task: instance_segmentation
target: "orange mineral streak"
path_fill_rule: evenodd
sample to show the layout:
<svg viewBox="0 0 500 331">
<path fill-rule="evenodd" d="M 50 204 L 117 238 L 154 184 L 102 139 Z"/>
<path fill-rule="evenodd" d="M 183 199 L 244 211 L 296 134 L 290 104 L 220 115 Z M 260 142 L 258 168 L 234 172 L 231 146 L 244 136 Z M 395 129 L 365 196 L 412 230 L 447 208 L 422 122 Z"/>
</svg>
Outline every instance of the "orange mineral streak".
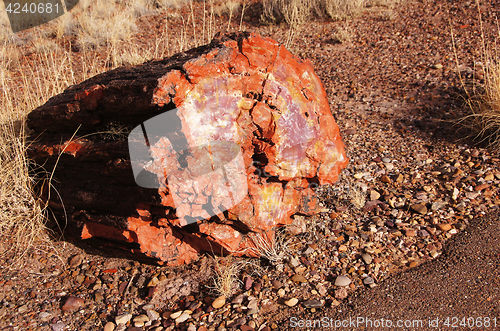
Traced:
<svg viewBox="0 0 500 331">
<path fill-rule="evenodd" d="M 184 63 L 181 70 L 171 70 L 159 79 L 151 102 L 161 107 L 174 102 L 182 127 L 182 133 L 191 151 L 188 161 L 190 172 L 180 169 L 162 175 L 170 181 L 158 190 L 162 206 L 168 207 L 170 211 L 157 218 L 147 205 L 138 207 L 138 215 L 129 217 L 127 230 L 111 229 L 93 221 L 86 222 L 81 238 L 101 236 L 138 243 L 141 252 L 171 265 L 187 263 L 196 258 L 203 250 L 253 256 L 257 256 L 256 239 L 272 242 L 276 227 L 292 224 L 294 214 L 312 215 L 317 212 L 314 188 L 318 184 L 331 184 L 336 181 L 340 172 L 348 163 L 338 127 L 331 113 L 326 93 L 310 62 L 294 56 L 275 41 L 255 34 L 239 34 L 215 43 L 214 48 Z M 205 146 L 214 141 L 229 141 L 239 145 L 239 152 L 227 158 L 225 169 L 212 169 L 214 173 L 203 173 L 200 167 L 213 161 L 202 159 L 208 154 L 198 153 L 197 146 Z M 159 158 L 163 157 L 162 147 L 154 146 L 150 149 Z M 196 217 L 196 222 L 187 226 L 189 217 Z M 206 207 L 209 201 L 212 207 L 210 216 Z M 76 144 L 70 151 L 78 152 Z M 232 151 L 220 151 L 222 156 Z M 198 171 L 201 175 L 197 177 L 192 174 Z"/>
<path fill-rule="evenodd" d="M 75 94 L 75 100 L 80 102 L 80 105 L 84 107 L 88 107 L 90 109 L 95 108 L 98 104 L 100 100 L 104 97 L 104 87 L 101 85 L 95 85 L 91 87 L 90 88 L 83 91 Z"/>
</svg>

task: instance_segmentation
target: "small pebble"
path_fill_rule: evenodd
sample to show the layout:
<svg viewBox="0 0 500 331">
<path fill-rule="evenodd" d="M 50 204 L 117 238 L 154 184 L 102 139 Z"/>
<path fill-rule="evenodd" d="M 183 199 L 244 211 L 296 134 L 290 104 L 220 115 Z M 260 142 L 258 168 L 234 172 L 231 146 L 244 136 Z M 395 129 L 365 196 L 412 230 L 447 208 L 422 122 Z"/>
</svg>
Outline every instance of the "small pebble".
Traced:
<svg viewBox="0 0 500 331">
<path fill-rule="evenodd" d="M 323 304 L 320 300 L 312 299 L 313 300 L 308 300 L 302 303 L 302 305 L 306 308 L 320 308 L 324 305 Z"/>
<path fill-rule="evenodd" d="M 347 286 L 351 283 L 351 279 L 350 281 L 349 277 L 341 275 L 336 278 L 335 283 L 336 286 L 343 287 Z"/>
<path fill-rule="evenodd" d="M 294 268 L 300 265 L 300 262 L 294 257 L 293 256 L 290 260 L 290 262 L 289 262 L 292 267 Z"/>
<path fill-rule="evenodd" d="M 111 322 L 107 322 L 104 327 L 104 331 L 114 331 L 115 329 L 115 325 L 114 323 L 110 321 Z"/>
<path fill-rule="evenodd" d="M 72 312 L 77 310 L 81 308 L 84 304 L 84 300 L 80 298 L 73 296 L 69 296 L 66 300 L 63 306 L 62 305 L 62 310 L 65 311 Z"/>
<path fill-rule="evenodd" d="M 380 193 L 375 190 L 371 190 L 370 193 L 370 201 L 378 200 L 381 196 Z"/>
<path fill-rule="evenodd" d="M 67 326 L 62 322 L 60 321 L 54 324 L 51 324 L 50 326 L 52 330 L 53 331 L 61 331 Z"/>
<path fill-rule="evenodd" d="M 366 253 L 361 255 L 362 258 L 365 263 L 366 264 L 368 265 L 372 263 L 373 259 L 371 255 Z"/>
<path fill-rule="evenodd" d="M 409 229 L 405 230 L 405 235 L 408 237 L 412 237 L 416 236 L 416 231 L 412 229 Z"/>
<path fill-rule="evenodd" d="M 147 287 L 153 287 L 159 284 L 159 281 L 157 277 L 156 276 L 152 277 L 152 278 L 147 285 Z"/>
<path fill-rule="evenodd" d="M 50 320 L 52 316 L 50 313 L 46 312 L 40 312 L 39 317 L 41 321 L 46 322 Z"/>
<path fill-rule="evenodd" d="M 128 323 L 132 318 L 132 314 L 128 313 L 120 315 L 115 318 L 115 322 L 117 325 L 120 324 L 124 324 L 124 325 Z"/>
<path fill-rule="evenodd" d="M 223 295 L 214 300 L 212 304 L 212 307 L 216 309 L 220 308 L 224 305 L 226 301 L 226 297 Z"/>
<path fill-rule="evenodd" d="M 175 322 L 178 323 L 182 323 L 189 319 L 191 316 L 191 311 L 185 310 L 187 311 L 183 311 L 181 315 L 175 319 Z"/>
<path fill-rule="evenodd" d="M 28 310 L 28 305 L 26 304 L 24 305 L 23 305 L 19 307 L 18 307 L 17 311 L 19 312 L 17 313 L 23 313 Z"/>
<path fill-rule="evenodd" d="M 381 178 L 381 181 L 385 183 L 392 183 L 392 180 L 387 175 L 383 175 Z"/>
<path fill-rule="evenodd" d="M 272 282 L 271 282 L 274 289 L 280 289 L 282 287 L 282 283 L 278 280 L 272 280 Z"/>
<path fill-rule="evenodd" d="M 292 281 L 296 282 L 300 282 L 303 283 L 307 282 L 307 280 L 303 275 L 299 274 L 295 274 L 292 278 Z"/>
<path fill-rule="evenodd" d="M 182 311 L 177 311 L 177 312 L 170 314 L 170 318 L 175 320 L 177 318 L 184 312 Z"/>
<path fill-rule="evenodd" d="M 418 203 L 410 206 L 410 209 L 417 213 L 424 215 L 427 214 L 427 207 L 423 204 Z"/>
<path fill-rule="evenodd" d="M 77 254 L 70 260 L 69 264 L 70 268 L 75 268 L 81 265 L 83 261 L 83 255 L 79 254 Z"/>
<path fill-rule="evenodd" d="M 431 206 L 431 210 L 433 211 L 437 211 L 441 209 L 446 206 L 446 203 L 445 203 L 441 201 L 435 201 L 437 202 L 433 202 Z"/>
<path fill-rule="evenodd" d="M 161 319 L 160 318 L 160 317 L 159 313 L 153 310 L 147 310 L 146 312 L 147 316 L 149 319 L 149 320 L 153 321 Z"/>
<path fill-rule="evenodd" d="M 244 286 L 246 291 L 247 291 L 252 288 L 253 281 L 252 277 L 248 276 L 245 279 L 245 284 Z"/>
<path fill-rule="evenodd" d="M 296 298 L 292 298 L 284 302 L 287 306 L 291 307 L 295 306 L 298 302 L 298 299 Z"/>
<path fill-rule="evenodd" d="M 326 288 L 323 284 L 319 283 L 316 287 L 320 295 L 324 297 L 327 293 L 327 289 Z"/>
<path fill-rule="evenodd" d="M 366 277 L 365 279 L 364 277 L 363 283 L 366 285 L 374 284 L 375 281 L 374 280 L 372 277 Z"/>
<path fill-rule="evenodd" d="M 142 314 L 133 318 L 134 325 L 137 327 L 141 327 L 144 326 L 145 323 L 149 321 L 149 317 L 146 315 Z"/>
<path fill-rule="evenodd" d="M 241 294 L 237 296 L 230 302 L 233 304 L 240 304 L 240 305 L 242 304 L 244 299 L 245 299 L 245 294 Z"/>
<path fill-rule="evenodd" d="M 479 185 L 478 185 L 474 187 L 474 191 L 481 191 L 489 187 L 489 184 L 481 184 Z"/>
<path fill-rule="evenodd" d="M 452 227 L 451 224 L 447 223 L 441 223 L 443 224 L 438 224 L 439 229 L 445 232 L 450 231 Z"/>
</svg>

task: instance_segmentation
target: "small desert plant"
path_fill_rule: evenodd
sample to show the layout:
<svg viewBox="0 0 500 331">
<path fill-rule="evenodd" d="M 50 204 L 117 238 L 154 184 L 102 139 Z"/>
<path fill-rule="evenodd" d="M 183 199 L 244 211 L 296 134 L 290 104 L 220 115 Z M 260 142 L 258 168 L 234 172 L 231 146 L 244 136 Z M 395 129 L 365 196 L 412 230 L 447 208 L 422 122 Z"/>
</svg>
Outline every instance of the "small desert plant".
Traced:
<svg viewBox="0 0 500 331">
<path fill-rule="evenodd" d="M 359 185 L 354 184 L 350 186 L 349 191 L 349 196 L 351 204 L 358 210 L 362 209 L 365 205 L 366 199 L 366 194 Z"/>
<path fill-rule="evenodd" d="M 273 265 L 277 267 L 283 266 L 284 263 L 291 255 L 294 244 L 294 240 L 286 234 L 284 226 L 272 232 L 262 233 L 255 233 L 249 234 L 249 238 L 255 247 L 252 250 L 253 255 L 261 257 L 268 261 Z"/>
<path fill-rule="evenodd" d="M 216 256 L 212 257 L 212 268 L 213 274 L 212 280 L 213 286 L 209 287 L 218 295 L 223 295 L 227 298 L 230 298 L 234 293 L 238 291 L 242 283 L 239 277 L 240 272 L 242 269 L 248 262 L 242 260 L 238 261 L 231 254 L 225 258 Z"/>
<path fill-rule="evenodd" d="M 328 188 L 327 196 L 324 196 L 323 199 L 329 199 L 328 203 L 334 203 L 332 204 L 342 205 L 346 207 L 351 206 L 357 209 L 361 209 L 364 207 L 366 200 L 366 193 L 359 183 L 355 183 L 351 177 L 344 172 L 342 172 L 339 177 L 339 181 L 335 185 Z M 322 194 L 325 195 L 325 192 Z"/>
<path fill-rule="evenodd" d="M 335 42 L 340 43 L 344 43 L 349 42 L 352 38 L 352 34 L 349 26 L 340 26 L 342 27 L 337 27 L 335 32 L 332 36 L 332 40 Z"/>
<path fill-rule="evenodd" d="M 118 122 L 113 122 L 109 123 L 105 131 L 100 133 L 102 137 L 103 140 L 108 141 L 117 141 L 126 140 L 128 136 L 132 129 L 129 127 L 122 124 Z"/>
</svg>

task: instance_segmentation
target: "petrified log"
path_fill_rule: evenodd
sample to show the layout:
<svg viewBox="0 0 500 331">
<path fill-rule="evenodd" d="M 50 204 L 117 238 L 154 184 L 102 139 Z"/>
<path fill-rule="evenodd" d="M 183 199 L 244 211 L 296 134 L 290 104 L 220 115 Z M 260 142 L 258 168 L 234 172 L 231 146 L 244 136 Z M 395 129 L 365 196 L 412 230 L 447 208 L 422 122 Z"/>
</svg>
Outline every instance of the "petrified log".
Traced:
<svg viewBox="0 0 500 331">
<path fill-rule="evenodd" d="M 255 246 L 263 240 L 272 240 L 275 228 L 292 223 L 294 214 L 309 215 L 316 212 L 315 186 L 334 182 L 348 162 L 337 126 L 331 113 L 325 92 L 309 61 L 296 58 L 277 42 L 254 34 L 239 33 L 219 36 L 212 43 L 169 58 L 136 66 L 116 69 L 69 88 L 62 94 L 54 97 L 29 115 L 28 124 L 34 138 L 28 155 L 50 171 L 55 167 L 53 185 L 57 192 L 45 192 L 55 214 L 68 216 L 68 221 L 81 230 L 81 238 L 102 237 L 136 244 L 134 249 L 169 265 L 177 265 L 191 261 L 203 250 L 255 256 L 259 253 Z"/>
</svg>

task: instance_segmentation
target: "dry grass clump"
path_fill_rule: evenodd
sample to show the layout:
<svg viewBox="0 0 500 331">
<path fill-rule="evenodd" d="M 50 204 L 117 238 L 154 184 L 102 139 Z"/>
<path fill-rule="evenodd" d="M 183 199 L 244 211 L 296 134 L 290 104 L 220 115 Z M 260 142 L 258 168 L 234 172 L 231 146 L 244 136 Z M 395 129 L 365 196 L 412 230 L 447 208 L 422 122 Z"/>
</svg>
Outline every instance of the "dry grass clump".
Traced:
<svg viewBox="0 0 500 331">
<path fill-rule="evenodd" d="M 365 0 L 263 0 L 263 12 L 261 17 L 262 21 L 270 23 L 279 23 L 283 21 L 287 22 L 291 26 L 296 26 L 304 23 L 315 17 L 319 17 L 328 16 L 335 20 L 356 16 L 361 12 L 365 4 Z"/>
<path fill-rule="evenodd" d="M 480 143 L 485 143 L 490 147 L 496 149 L 500 148 L 500 62 L 498 57 L 483 66 L 482 70 L 484 74 L 484 85 L 483 89 L 477 89 L 474 95 L 473 95 L 466 101 L 472 113 L 462 119 L 462 123 L 467 123 L 467 126 L 472 129 L 475 135 L 475 139 Z"/>
<path fill-rule="evenodd" d="M 263 0 L 263 12 L 261 15 L 261 21 L 268 23 L 276 24 L 284 21 L 293 27 L 307 22 L 314 13 L 314 6 L 318 4 L 318 2 L 314 0 Z"/>
<path fill-rule="evenodd" d="M 481 144 L 485 144 L 492 148 L 496 149 L 500 148 L 500 58 L 498 41 L 500 40 L 500 27 L 497 26 L 497 32 L 495 36 L 491 36 L 483 29 L 483 23 L 480 10 L 479 13 L 479 18 L 481 38 L 481 59 L 476 63 L 478 75 L 483 77 L 481 84 L 474 83 L 472 89 L 467 87 L 463 78 L 461 76 L 462 84 L 466 93 L 466 103 L 471 111 L 471 114 L 465 116 L 458 121 L 459 124 L 471 131 L 476 141 Z M 476 1 L 477 7 L 480 8 L 478 0 Z M 486 42 L 491 37 L 493 42 Z M 459 65 L 457 59 L 457 67 L 461 67 Z"/>
<path fill-rule="evenodd" d="M 367 0 L 365 6 L 368 7 L 383 7 L 392 9 L 402 2 L 402 0 Z"/>
<path fill-rule="evenodd" d="M 33 182 L 28 173 L 27 161 L 25 157 L 25 148 L 24 129 L 17 127 L 8 119 L 2 118 L 0 125 L 0 254 L 19 259 L 35 244 L 46 238 L 45 223 L 42 208 L 32 192 Z"/>
<path fill-rule="evenodd" d="M 249 238 L 253 243 L 255 247 L 252 253 L 257 256 L 261 257 L 270 262 L 274 267 L 281 268 L 286 260 L 291 256 L 294 244 L 294 238 L 287 236 L 285 229 L 282 227 L 275 230 L 274 234 L 266 233 L 257 233 L 249 234 Z"/>
<path fill-rule="evenodd" d="M 366 202 L 367 194 L 366 189 L 367 191 L 366 185 L 364 188 L 361 183 L 355 182 L 345 171 L 340 174 L 338 182 L 333 186 L 328 187 L 328 192 L 323 192 L 323 195 L 328 194 L 322 199 L 328 199 L 328 203 L 348 207 L 354 207 L 354 209 L 359 210 L 363 208 Z"/>
<path fill-rule="evenodd" d="M 350 201 L 352 205 L 353 206 L 357 209 L 360 210 L 365 206 L 366 200 L 366 194 L 362 189 L 360 186 L 355 184 L 355 185 L 350 186 L 348 196 L 349 194 Z"/>
<path fill-rule="evenodd" d="M 339 20 L 359 15 L 362 11 L 365 4 L 365 0 L 325 0 L 325 10 L 328 16 L 335 20 Z"/>
<path fill-rule="evenodd" d="M 339 43 L 344 43 L 349 42 L 352 38 L 353 35 L 351 29 L 347 24 L 346 26 L 342 26 L 336 27 L 336 31 L 332 34 L 332 41 Z"/>
<path fill-rule="evenodd" d="M 143 0 L 137 0 L 129 2 L 127 6 L 113 1 L 97 0 L 81 0 L 78 8 L 63 16 L 59 22 L 57 29 L 57 33 L 59 37 L 69 35 L 73 35 L 77 36 L 77 45 L 83 50 L 89 50 L 107 44 L 113 44 L 130 39 L 132 35 L 136 30 L 135 19 L 140 13 L 144 13 L 149 11 L 147 1 Z"/>
<path fill-rule="evenodd" d="M 288 23 L 292 27 L 297 27 L 310 20 L 317 17 L 329 17 L 334 20 L 343 20 L 358 16 L 367 8 L 375 8 L 382 19 L 387 20 L 393 19 L 396 15 L 394 11 L 395 7 L 403 0 L 263 0 L 263 12 L 260 19 L 265 23 L 274 24 L 284 22 Z"/>
<path fill-rule="evenodd" d="M 402 0 L 368 0 L 365 5 L 365 6 L 373 15 L 377 15 L 379 19 L 383 21 L 387 21 L 394 20 L 397 16 L 395 9 L 397 5 L 401 3 Z"/>
<path fill-rule="evenodd" d="M 40 176 L 41 169 L 32 169 L 26 156 L 27 144 L 26 137 L 25 118 L 29 112 L 42 104 L 52 96 L 62 92 L 66 87 L 75 83 L 78 79 L 72 66 L 72 57 L 54 42 L 36 35 L 32 40 L 32 47 L 37 51 L 27 64 L 22 53 L 17 47 L 6 41 L 0 45 L 0 255 L 9 257 L 18 262 L 32 248 L 49 244 L 46 226 L 45 205 L 38 199 L 38 195 L 34 191 L 36 176 L 41 180 L 46 180 L 49 176 L 44 174 Z M 95 68 L 89 68 L 89 72 L 94 71 Z M 79 77 L 86 77 L 84 72 Z"/>
<path fill-rule="evenodd" d="M 6 84 L 9 74 L 4 69 L 0 69 L 0 79 L 2 90 L 0 97 L 0 228 L 0 255 L 19 260 L 36 244 L 47 239 L 45 228 L 45 219 L 43 213 L 43 208 L 33 193 L 33 180 L 29 174 L 28 162 L 26 158 L 26 139 L 23 121 L 24 110 L 18 103 L 16 109 L 16 102 L 10 97 L 8 88 Z"/>
<path fill-rule="evenodd" d="M 237 261 L 231 254 L 230 256 L 223 258 L 216 256 L 212 258 L 212 270 L 214 274 L 212 281 L 213 285 L 211 288 L 218 296 L 223 295 L 227 298 L 229 298 L 240 289 L 242 283 L 239 277 L 240 271 L 250 262 L 242 261 L 244 260 Z"/>
<path fill-rule="evenodd" d="M 64 49 L 54 40 L 49 39 L 46 35 L 37 35 L 37 30 L 33 30 L 30 44 L 23 44 L 34 52 L 27 63 L 21 48 L 13 43 L 11 37 L 7 37 L 0 45 L 0 255 L 19 262 L 32 248 L 50 245 L 46 225 L 45 205 L 38 198 L 38 193 L 34 192 L 36 177 L 46 181 L 50 176 L 45 174 L 38 176 L 42 173 L 41 169 L 31 169 L 29 161 L 26 156 L 27 144 L 27 135 L 24 121 L 28 113 L 48 100 L 52 96 L 60 93 L 68 86 L 104 70 L 105 66 L 100 66 L 86 58 L 86 67 L 77 75 L 73 67 L 72 54 Z M 45 169 L 49 172 L 54 169 Z"/>
</svg>

